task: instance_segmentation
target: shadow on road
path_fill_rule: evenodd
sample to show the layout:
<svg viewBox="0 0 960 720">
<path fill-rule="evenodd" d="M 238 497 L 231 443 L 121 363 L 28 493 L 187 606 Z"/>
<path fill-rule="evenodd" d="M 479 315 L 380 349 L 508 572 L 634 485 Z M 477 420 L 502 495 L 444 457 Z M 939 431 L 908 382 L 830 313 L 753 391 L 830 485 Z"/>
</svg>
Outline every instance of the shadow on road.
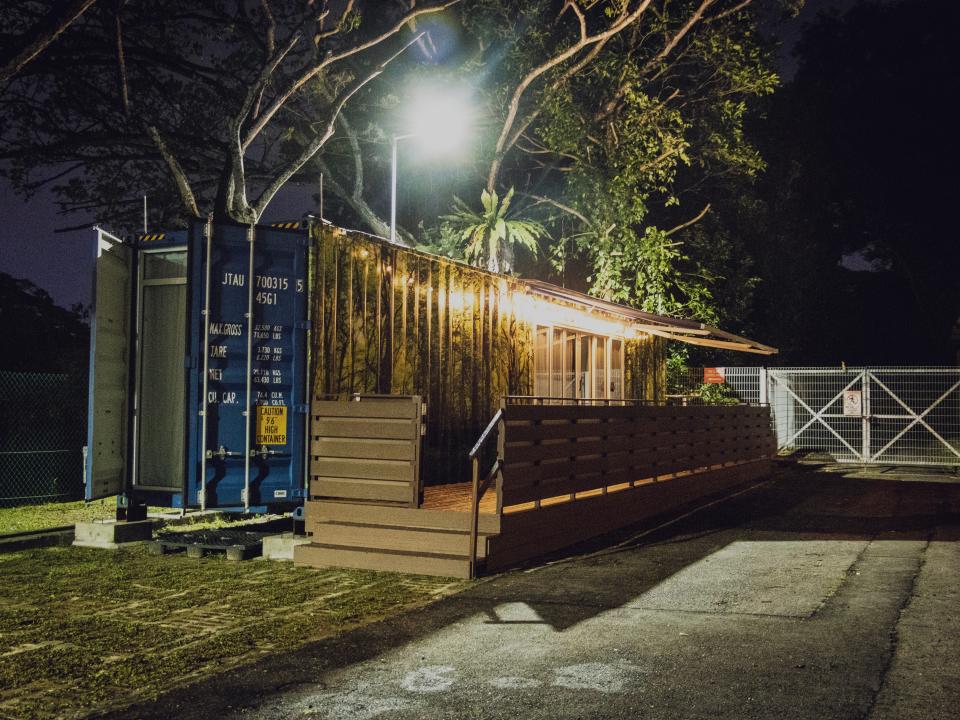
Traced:
<svg viewBox="0 0 960 720">
<path fill-rule="evenodd" d="M 268 657 L 256 663 L 165 694 L 156 702 L 109 715 L 113 718 L 209 718 L 270 702 L 270 698 L 303 687 L 316 687 L 329 673 L 383 656 L 471 618 L 482 617 L 486 623 L 520 626 L 542 624 L 561 634 L 603 613 L 626 607 L 643 607 L 644 599 L 674 577 L 697 564 L 721 557 L 724 550 L 736 543 L 755 543 L 755 553 L 763 553 L 763 543 L 821 543 L 825 541 L 928 540 L 936 533 L 941 540 L 960 540 L 960 483 L 848 478 L 806 465 L 786 464 L 779 466 L 769 481 L 701 511 L 665 518 L 576 547 L 562 555 L 483 581 L 462 593 L 416 611 L 309 644 L 294 652 Z M 800 604 L 783 612 L 801 619 L 813 611 Z M 745 613 L 752 612 L 751 598 L 740 598 Z M 782 598 L 789 599 L 790 588 L 778 588 Z M 805 555 L 798 544 L 797 557 Z"/>
</svg>

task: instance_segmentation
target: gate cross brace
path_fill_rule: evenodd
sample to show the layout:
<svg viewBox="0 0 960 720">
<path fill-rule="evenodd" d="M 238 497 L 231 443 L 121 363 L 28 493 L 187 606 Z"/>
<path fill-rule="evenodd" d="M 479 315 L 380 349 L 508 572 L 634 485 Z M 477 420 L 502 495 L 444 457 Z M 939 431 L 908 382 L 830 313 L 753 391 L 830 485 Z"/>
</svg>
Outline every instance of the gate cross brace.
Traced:
<svg viewBox="0 0 960 720">
<path fill-rule="evenodd" d="M 805 402 L 787 385 L 783 383 L 775 373 L 771 373 L 770 377 L 775 380 L 805 409 L 812 415 L 811 419 L 781 445 L 785 448 L 815 422 L 819 421 L 826 428 L 857 457 L 863 461 L 867 460 L 856 450 L 831 426 L 822 417 L 826 410 L 835 402 L 842 397 L 844 392 L 857 382 L 863 380 L 864 374 L 859 373 L 838 393 L 817 412 L 816 412 Z"/>
<path fill-rule="evenodd" d="M 870 377 L 896 401 L 900 406 L 904 408 L 913 420 L 898 433 L 880 450 L 873 454 L 873 459 L 877 458 L 885 452 L 916 424 L 921 424 L 941 443 L 954 454 L 960 457 L 960 453 L 927 423 L 923 418 L 960 386 L 960 381 L 956 382 L 936 400 L 925 409 L 922 413 L 918 414 L 906 404 L 878 378 L 873 373 L 869 373 Z"/>
</svg>

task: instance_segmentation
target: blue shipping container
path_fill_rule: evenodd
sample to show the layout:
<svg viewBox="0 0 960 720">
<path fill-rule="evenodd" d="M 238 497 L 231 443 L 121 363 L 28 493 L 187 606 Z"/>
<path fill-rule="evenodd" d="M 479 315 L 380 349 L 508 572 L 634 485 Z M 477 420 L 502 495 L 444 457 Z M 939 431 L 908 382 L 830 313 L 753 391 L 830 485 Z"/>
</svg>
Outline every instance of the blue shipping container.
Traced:
<svg viewBox="0 0 960 720">
<path fill-rule="evenodd" d="M 98 229 L 92 329 L 87 474 L 87 498 L 121 494 L 124 504 L 228 509 L 251 512 L 299 504 L 303 496 L 307 412 L 306 375 L 308 338 L 307 235 L 304 231 L 222 224 L 194 223 L 189 232 L 161 233 L 128 243 Z"/>
</svg>

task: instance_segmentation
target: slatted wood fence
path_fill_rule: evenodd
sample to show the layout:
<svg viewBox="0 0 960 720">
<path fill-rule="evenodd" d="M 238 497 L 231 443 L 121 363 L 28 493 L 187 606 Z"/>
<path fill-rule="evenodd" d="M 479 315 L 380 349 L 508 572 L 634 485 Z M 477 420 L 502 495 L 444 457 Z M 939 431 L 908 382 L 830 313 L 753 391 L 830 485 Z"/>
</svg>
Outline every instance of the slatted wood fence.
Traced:
<svg viewBox="0 0 960 720">
<path fill-rule="evenodd" d="M 311 499 L 330 499 L 418 507 L 421 495 L 421 472 L 420 468 L 423 409 L 420 396 L 363 396 L 358 400 L 314 400 L 311 410 L 310 478 L 309 491 Z"/>
<path fill-rule="evenodd" d="M 642 521 L 676 511 L 680 507 L 766 476 L 776 449 L 768 408 L 743 406 L 703 407 L 614 406 L 610 407 L 506 405 L 500 431 L 498 454 L 503 469 L 496 482 L 502 511 L 500 533 L 488 540 L 486 570 L 500 569 Z"/>
<path fill-rule="evenodd" d="M 534 405 L 507 405 L 504 409 L 499 448 L 502 469 L 501 504 L 507 506 L 533 502 L 536 507 L 544 499 L 590 491 L 624 484 L 633 485 L 648 479 L 663 479 L 677 474 L 772 456 L 776 451 L 767 407 L 721 406 L 662 407 L 641 405 L 602 407 Z"/>
<path fill-rule="evenodd" d="M 315 400 L 312 411 L 310 496 L 305 509 L 311 543 L 297 547 L 295 561 L 316 566 L 338 565 L 469 577 L 479 560 L 489 570 L 500 569 L 657 516 L 765 476 L 776 451 L 768 409 L 744 406 L 729 407 L 581 406 L 506 404 L 498 422 L 496 457 L 485 458 L 495 471 L 483 512 L 478 514 L 474 538 L 471 488 L 466 484 L 433 488 L 446 501 L 424 503 L 419 471 L 422 406 L 419 396 L 363 397 L 360 402 Z"/>
</svg>

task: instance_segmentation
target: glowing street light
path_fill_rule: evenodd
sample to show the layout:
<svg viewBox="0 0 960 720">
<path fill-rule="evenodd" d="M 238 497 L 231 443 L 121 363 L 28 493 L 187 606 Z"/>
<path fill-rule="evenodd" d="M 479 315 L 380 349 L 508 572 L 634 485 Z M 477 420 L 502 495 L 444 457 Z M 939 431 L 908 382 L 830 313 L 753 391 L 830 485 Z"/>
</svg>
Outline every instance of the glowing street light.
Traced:
<svg viewBox="0 0 960 720">
<path fill-rule="evenodd" d="M 407 125 L 412 131 L 392 137 L 390 242 L 396 243 L 397 174 L 398 144 L 401 139 L 420 138 L 431 153 L 448 154 L 463 146 L 469 135 L 472 115 L 467 93 L 432 87 L 415 91 L 406 114 Z"/>
</svg>

